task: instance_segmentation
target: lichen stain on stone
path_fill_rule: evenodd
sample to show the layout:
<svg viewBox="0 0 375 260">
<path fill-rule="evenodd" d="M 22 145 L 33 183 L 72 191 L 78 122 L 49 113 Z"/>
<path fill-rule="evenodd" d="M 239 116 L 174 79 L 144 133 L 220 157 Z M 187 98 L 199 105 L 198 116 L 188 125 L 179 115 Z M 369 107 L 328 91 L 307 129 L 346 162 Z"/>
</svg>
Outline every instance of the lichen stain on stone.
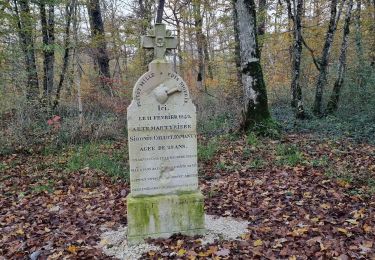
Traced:
<svg viewBox="0 0 375 260">
<path fill-rule="evenodd" d="M 182 233 L 197 230 L 204 230 L 204 207 L 203 196 L 198 193 L 183 193 L 181 194 L 172 194 L 161 196 L 135 197 L 128 197 L 128 226 L 129 224 L 128 234 L 130 238 L 135 236 L 147 238 L 150 234 L 152 236 L 159 233 Z"/>
</svg>

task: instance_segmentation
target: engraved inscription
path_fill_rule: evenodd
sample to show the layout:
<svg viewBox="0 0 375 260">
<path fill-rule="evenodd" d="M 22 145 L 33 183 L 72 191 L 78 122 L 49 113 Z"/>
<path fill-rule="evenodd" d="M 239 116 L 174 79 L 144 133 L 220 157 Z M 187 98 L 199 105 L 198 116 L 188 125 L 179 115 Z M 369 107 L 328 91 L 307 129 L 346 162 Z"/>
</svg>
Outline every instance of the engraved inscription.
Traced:
<svg viewBox="0 0 375 260">
<path fill-rule="evenodd" d="M 194 191 L 198 189 L 197 164 L 196 108 L 191 101 L 187 86 L 180 76 L 171 71 L 157 71 L 150 70 L 138 80 L 133 92 L 133 101 L 128 110 L 128 133 L 130 168 L 130 180 L 131 192 L 133 196 L 142 195 L 164 194 L 179 191 Z"/>
</svg>

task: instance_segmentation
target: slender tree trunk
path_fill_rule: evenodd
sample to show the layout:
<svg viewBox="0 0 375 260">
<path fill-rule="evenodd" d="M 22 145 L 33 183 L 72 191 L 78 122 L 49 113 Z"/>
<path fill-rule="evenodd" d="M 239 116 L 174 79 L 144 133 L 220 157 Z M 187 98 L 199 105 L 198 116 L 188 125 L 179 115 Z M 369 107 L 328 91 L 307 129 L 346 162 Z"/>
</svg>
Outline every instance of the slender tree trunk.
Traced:
<svg viewBox="0 0 375 260">
<path fill-rule="evenodd" d="M 64 41 L 64 49 L 63 64 L 58 85 L 57 84 L 56 95 L 54 102 L 53 107 L 54 110 L 58 106 L 60 99 L 61 91 L 68 67 L 69 63 L 70 43 L 70 28 L 72 13 L 73 9 L 75 8 L 76 0 L 72 0 L 68 3 L 67 3 L 65 8 L 66 20 L 65 32 Z"/>
<path fill-rule="evenodd" d="M 201 13 L 201 0 L 193 0 L 194 23 L 195 28 L 196 38 L 198 57 L 198 67 L 197 82 L 197 86 L 199 90 L 203 90 L 205 75 L 204 53 L 204 42 L 203 25 L 203 21 Z"/>
<path fill-rule="evenodd" d="M 40 1 L 39 6 L 40 11 L 41 21 L 43 40 L 43 54 L 44 58 L 43 63 L 43 69 L 44 73 L 43 78 L 43 82 L 44 96 L 46 99 L 47 104 L 50 104 L 54 83 L 54 23 L 54 8 L 53 4 L 48 5 L 48 18 L 46 11 L 46 5 L 45 1 Z"/>
<path fill-rule="evenodd" d="M 331 114 L 335 112 L 337 109 L 341 90 L 342 86 L 343 86 L 346 66 L 346 55 L 348 46 L 348 42 L 350 30 L 350 25 L 351 15 L 353 4 L 353 0 L 349 0 L 349 3 L 347 9 L 344 26 L 343 31 L 343 36 L 340 55 L 339 59 L 338 72 L 337 78 L 334 85 L 329 101 L 327 107 L 327 113 Z"/>
<path fill-rule="evenodd" d="M 255 10 L 256 8 L 254 0 L 234 0 L 235 24 L 238 28 L 238 36 L 240 48 L 240 55 L 242 83 L 244 100 L 244 108 L 243 112 L 244 118 L 243 125 L 244 131 L 256 123 L 264 120 L 270 118 L 268 107 L 266 87 L 264 82 L 257 39 L 256 14 Z"/>
<path fill-rule="evenodd" d="M 156 19 L 156 23 L 162 23 L 163 18 L 163 14 L 164 10 L 165 0 L 159 0 L 158 2 L 157 15 Z"/>
<path fill-rule="evenodd" d="M 365 75 L 363 71 L 363 64 L 364 58 L 362 41 L 361 24 L 361 1 L 363 0 L 357 0 L 357 2 L 355 14 L 355 31 L 356 29 L 355 36 L 355 41 L 357 56 L 357 71 L 358 79 L 357 77 L 358 83 L 358 87 L 359 85 L 362 89 L 366 84 L 366 80 Z"/>
<path fill-rule="evenodd" d="M 259 40 L 259 44 L 260 54 L 262 49 L 264 40 L 263 37 L 265 35 L 266 29 L 267 8 L 267 0 L 258 0 L 258 16 L 257 14 L 258 20 L 258 24 L 257 31 Z"/>
<path fill-rule="evenodd" d="M 74 61 L 75 66 L 77 70 L 74 75 L 73 78 L 74 85 L 76 86 L 77 92 L 78 117 L 79 119 L 79 127 L 82 127 L 84 121 L 83 106 L 81 92 L 81 80 L 83 72 L 83 69 L 82 69 L 80 60 L 79 51 L 77 48 L 78 44 L 78 17 L 79 15 L 78 4 L 73 5 L 73 34 L 74 46 L 75 46 L 73 50 L 75 60 Z"/>
<path fill-rule="evenodd" d="M 138 15 L 141 19 L 141 28 L 140 35 L 145 35 L 147 34 L 147 30 L 150 26 L 152 21 L 152 5 L 154 1 L 152 0 L 138 0 Z M 144 70 L 147 70 L 148 65 L 153 59 L 154 52 L 152 50 L 148 50 L 143 48 L 139 44 L 139 52 L 142 64 L 144 68 Z"/>
<path fill-rule="evenodd" d="M 210 57 L 208 49 L 208 44 L 206 36 L 205 37 L 204 33 L 202 38 L 204 42 L 203 41 L 204 57 L 204 62 L 207 66 L 208 71 L 208 75 L 210 79 L 213 79 L 213 73 L 211 64 L 210 59 Z"/>
<path fill-rule="evenodd" d="M 302 91 L 300 83 L 300 69 L 302 54 L 302 22 L 301 22 L 303 11 L 303 0 L 293 0 L 293 7 L 294 13 L 292 13 L 292 8 L 290 0 L 287 0 L 288 12 L 289 17 L 293 22 L 293 32 L 294 40 L 292 56 L 292 80 L 291 84 L 292 100 L 291 105 L 296 108 L 296 117 L 300 119 L 305 119 L 305 112 L 303 104 L 302 95 Z"/>
<path fill-rule="evenodd" d="M 183 74 L 183 69 L 182 71 L 183 65 L 182 51 L 181 44 L 181 26 L 179 21 L 177 15 L 174 15 L 176 20 L 176 25 L 177 43 L 177 53 L 179 65 L 179 71 L 182 76 Z"/>
<path fill-rule="evenodd" d="M 315 99 L 313 109 L 313 113 L 318 116 L 322 116 L 322 110 L 323 94 L 324 88 L 326 85 L 327 77 L 327 73 L 329 58 L 333 40 L 339 18 L 340 17 L 341 9 L 337 13 L 337 4 L 338 0 L 331 0 L 330 17 L 328 29 L 326 36 L 324 45 L 320 61 L 320 69 L 318 78 L 316 86 Z"/>
<path fill-rule="evenodd" d="M 235 62 L 237 70 L 237 84 L 241 90 L 242 88 L 243 90 L 242 81 L 242 73 L 240 67 L 241 69 L 241 59 L 240 42 L 240 38 L 239 36 L 240 32 L 238 26 L 237 16 L 235 4 L 233 1 L 233 14 L 232 12 L 233 18 L 234 35 L 235 41 Z M 241 94 L 240 98 L 242 104 L 243 102 L 243 96 Z"/>
<path fill-rule="evenodd" d="M 14 0 L 17 16 L 19 33 L 21 40 L 21 44 L 23 51 L 25 55 L 25 59 L 27 74 L 27 99 L 31 101 L 37 101 L 39 94 L 38 74 L 37 72 L 34 43 L 32 34 L 33 30 L 33 22 L 32 24 L 30 9 L 28 0 L 19 0 L 18 3 L 19 3 L 20 10 L 18 13 L 17 2 Z"/>
<path fill-rule="evenodd" d="M 213 71 L 211 62 L 213 57 L 214 56 L 210 55 L 209 46 L 209 42 L 210 36 L 209 38 L 210 30 L 209 21 L 207 13 L 208 13 L 206 9 L 205 14 L 206 12 L 206 35 L 202 34 L 204 35 L 204 52 L 205 64 L 207 65 L 208 75 L 208 76 L 212 81 L 213 77 Z"/>
<path fill-rule="evenodd" d="M 93 43 L 95 47 L 95 54 L 99 70 L 99 75 L 102 80 L 102 85 L 106 93 L 112 95 L 111 85 L 108 83 L 108 79 L 110 79 L 109 56 L 108 58 L 107 47 L 105 36 L 104 26 L 101 12 L 99 0 L 89 0 L 87 7 L 88 11 L 91 30 L 91 35 Z"/>
</svg>

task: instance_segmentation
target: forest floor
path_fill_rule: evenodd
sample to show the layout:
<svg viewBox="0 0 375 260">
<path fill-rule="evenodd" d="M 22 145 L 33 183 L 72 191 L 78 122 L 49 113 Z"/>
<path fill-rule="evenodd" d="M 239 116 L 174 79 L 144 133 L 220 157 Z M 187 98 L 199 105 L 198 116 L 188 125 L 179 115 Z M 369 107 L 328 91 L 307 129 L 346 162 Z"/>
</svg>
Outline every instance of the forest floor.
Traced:
<svg viewBox="0 0 375 260">
<path fill-rule="evenodd" d="M 338 138 L 334 139 L 310 134 L 285 134 L 278 141 L 253 135 L 243 136 L 227 135 L 206 140 L 200 136 L 199 159 L 200 187 L 205 196 L 205 210 L 207 214 L 240 218 L 251 222 L 239 241 L 220 240 L 203 246 L 198 239 L 177 235 L 170 239 L 150 240 L 162 249 L 145 253 L 141 258 L 188 259 L 249 259 L 253 258 L 288 259 L 328 258 L 347 259 L 355 258 L 375 259 L 375 146 Z M 126 224 L 126 197 L 129 192 L 129 184 L 121 176 L 118 160 L 125 160 L 126 148 L 125 141 L 97 144 L 94 150 L 96 155 L 85 154 L 85 148 L 69 147 L 56 152 L 18 153 L 0 157 L 0 259 L 38 259 L 59 259 L 65 257 L 69 259 L 96 258 L 108 259 L 98 246 L 104 226 L 113 230 Z M 91 157 L 91 161 L 81 162 L 82 156 Z M 108 157 L 107 161 L 99 160 Z"/>
</svg>

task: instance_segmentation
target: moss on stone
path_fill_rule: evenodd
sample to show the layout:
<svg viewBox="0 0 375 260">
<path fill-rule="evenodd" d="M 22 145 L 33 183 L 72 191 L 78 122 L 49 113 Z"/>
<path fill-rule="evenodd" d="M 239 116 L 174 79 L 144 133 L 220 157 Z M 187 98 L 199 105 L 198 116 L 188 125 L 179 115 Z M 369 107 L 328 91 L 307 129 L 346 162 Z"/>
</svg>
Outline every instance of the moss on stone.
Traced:
<svg viewBox="0 0 375 260">
<path fill-rule="evenodd" d="M 131 243 L 132 240 L 140 241 L 148 237 L 167 237 L 175 233 L 183 233 L 191 235 L 203 233 L 204 227 L 204 208 L 203 195 L 198 192 L 191 192 L 187 193 L 183 192 L 182 194 L 173 194 L 154 196 L 136 197 L 128 196 L 127 206 L 128 208 L 128 239 Z"/>
</svg>

